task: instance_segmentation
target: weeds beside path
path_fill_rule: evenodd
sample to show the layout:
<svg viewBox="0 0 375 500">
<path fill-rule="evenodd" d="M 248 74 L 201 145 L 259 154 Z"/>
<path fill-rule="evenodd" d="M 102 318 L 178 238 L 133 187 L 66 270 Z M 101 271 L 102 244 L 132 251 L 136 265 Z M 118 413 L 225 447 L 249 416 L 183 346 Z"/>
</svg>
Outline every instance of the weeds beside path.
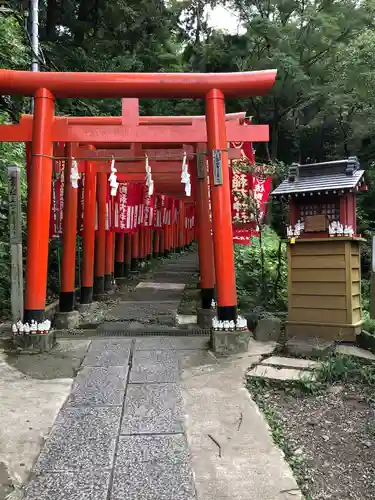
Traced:
<svg viewBox="0 0 375 500">
<path fill-rule="evenodd" d="M 274 440 L 284 452 L 288 461 L 307 500 L 369 500 L 375 498 L 375 364 L 364 364 L 350 357 L 337 355 L 326 361 L 316 373 L 316 382 L 307 379 L 294 384 L 274 384 L 261 380 L 249 379 L 248 389 L 268 420 Z"/>
</svg>

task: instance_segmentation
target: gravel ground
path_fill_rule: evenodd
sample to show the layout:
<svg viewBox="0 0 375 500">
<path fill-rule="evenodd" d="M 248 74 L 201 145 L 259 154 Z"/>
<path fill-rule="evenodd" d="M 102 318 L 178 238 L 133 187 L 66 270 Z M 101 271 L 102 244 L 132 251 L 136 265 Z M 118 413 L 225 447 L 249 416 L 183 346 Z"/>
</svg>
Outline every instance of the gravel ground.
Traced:
<svg viewBox="0 0 375 500">
<path fill-rule="evenodd" d="M 269 387 L 257 388 L 255 398 L 269 420 L 275 441 L 284 449 L 302 490 L 308 500 L 369 500 L 375 498 L 375 418 L 374 389 L 360 384 L 333 385 L 325 393 L 318 395 L 304 395 L 295 391 Z"/>
</svg>

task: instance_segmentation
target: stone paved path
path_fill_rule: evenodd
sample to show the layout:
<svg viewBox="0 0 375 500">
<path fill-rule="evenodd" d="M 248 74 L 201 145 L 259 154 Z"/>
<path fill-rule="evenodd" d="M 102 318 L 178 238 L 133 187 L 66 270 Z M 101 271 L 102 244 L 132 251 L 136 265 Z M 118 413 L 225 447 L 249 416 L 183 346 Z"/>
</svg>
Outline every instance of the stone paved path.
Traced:
<svg viewBox="0 0 375 500">
<path fill-rule="evenodd" d="M 301 497 L 292 473 L 270 437 L 269 428 L 244 386 L 244 374 L 248 367 L 260 362 L 262 355 L 272 352 L 275 346 L 251 341 L 248 354 L 221 361 L 207 350 L 208 336 L 140 336 L 136 337 L 96 338 L 92 340 L 68 398 L 58 415 L 34 468 L 30 481 L 25 489 L 24 500 L 286 500 Z M 188 254 L 181 258 L 168 261 L 136 289 L 133 294 L 120 304 L 116 313 L 120 320 L 129 320 L 133 310 L 158 312 L 158 304 L 167 315 L 173 315 L 183 294 L 183 286 L 196 269 L 196 255 Z"/>
<path fill-rule="evenodd" d="M 76 500 L 80 499 L 109 500 L 191 500 L 196 499 L 187 443 L 183 428 L 183 408 L 180 383 L 180 369 L 186 356 L 190 356 L 206 348 L 207 338 L 189 338 L 148 337 L 133 339 L 97 339 L 92 341 L 68 400 L 60 412 L 36 464 L 32 478 L 26 489 L 25 500 Z"/>
<path fill-rule="evenodd" d="M 147 275 L 141 276 L 141 280 L 132 293 L 121 300 L 108 316 L 108 320 L 120 320 L 126 322 L 137 321 L 147 325 L 149 323 L 169 324 L 174 324 L 174 319 L 183 294 L 184 289 L 193 273 L 197 272 L 197 254 L 189 252 L 183 255 L 172 258 L 164 261 L 162 265 L 156 269 L 152 276 Z M 110 325 L 106 323 L 102 325 L 101 330 L 111 330 Z"/>
<path fill-rule="evenodd" d="M 34 469 L 32 478 L 25 490 L 25 500 L 79 500 L 83 499 L 98 500 L 158 500 L 191 500 L 196 498 L 183 422 L 184 418 L 180 379 L 180 373 L 184 360 L 206 349 L 207 337 L 197 338 L 144 337 L 95 339 L 91 343 L 69 397 L 59 414 Z M 132 294 L 117 306 L 114 316 L 124 321 L 132 319 L 144 320 L 155 314 L 175 315 L 186 284 L 197 267 L 196 254 L 186 254 L 179 258 L 166 261 L 151 278 L 141 281 Z"/>
</svg>

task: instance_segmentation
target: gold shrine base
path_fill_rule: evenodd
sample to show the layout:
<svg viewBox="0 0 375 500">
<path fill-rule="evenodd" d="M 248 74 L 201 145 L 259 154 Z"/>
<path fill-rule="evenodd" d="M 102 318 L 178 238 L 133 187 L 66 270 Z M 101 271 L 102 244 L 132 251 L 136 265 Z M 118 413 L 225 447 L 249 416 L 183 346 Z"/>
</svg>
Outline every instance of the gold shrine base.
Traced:
<svg viewBox="0 0 375 500">
<path fill-rule="evenodd" d="M 286 325 L 286 338 L 319 338 L 327 340 L 344 341 L 354 341 L 361 330 L 362 320 L 360 280 L 360 253 L 359 248 L 360 238 L 333 238 L 299 239 L 293 244 L 288 244 L 288 317 Z"/>
</svg>

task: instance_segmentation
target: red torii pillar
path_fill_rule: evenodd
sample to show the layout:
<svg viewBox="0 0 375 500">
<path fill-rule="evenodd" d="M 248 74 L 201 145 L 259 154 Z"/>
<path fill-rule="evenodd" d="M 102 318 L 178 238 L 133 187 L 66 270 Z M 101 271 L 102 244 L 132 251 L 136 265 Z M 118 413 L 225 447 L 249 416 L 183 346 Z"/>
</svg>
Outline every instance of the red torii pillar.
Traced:
<svg viewBox="0 0 375 500">
<path fill-rule="evenodd" d="M 108 291 L 112 289 L 113 276 L 114 266 L 114 233 L 108 227 L 105 233 L 105 241 L 106 249 L 105 264 L 104 287 L 104 291 Z"/>
<path fill-rule="evenodd" d="M 125 248 L 124 269 L 124 275 L 125 277 L 129 275 L 130 270 L 131 266 L 132 252 L 132 243 L 131 234 L 127 233 L 126 235 L 125 233 Z"/>
<path fill-rule="evenodd" d="M 227 143 L 225 124 L 225 106 L 223 93 L 219 90 L 213 89 L 206 94 L 206 111 L 208 160 L 210 176 L 213 234 L 215 271 L 216 279 L 217 307 L 218 319 L 222 321 L 237 321 L 237 301 L 233 241 L 232 228 L 231 197 L 229 177 Z"/>
<path fill-rule="evenodd" d="M 201 304 L 202 310 L 210 310 L 212 301 L 215 296 L 215 281 L 214 258 L 211 230 L 208 184 L 206 155 L 197 148 L 197 154 L 196 199 L 195 205 L 196 209 L 199 263 L 200 273 Z M 209 326 L 204 322 L 202 317 L 202 327 Z"/>
<path fill-rule="evenodd" d="M 131 246 L 132 244 L 131 253 L 131 271 L 133 272 L 138 270 L 139 254 L 139 234 L 138 230 L 135 230 L 131 235 Z"/>
<path fill-rule="evenodd" d="M 124 278 L 125 246 L 125 235 L 122 233 L 117 233 L 115 239 L 116 239 L 115 262 L 114 274 L 115 278 Z"/>
<path fill-rule="evenodd" d="M 91 304 L 93 300 L 94 270 L 95 235 L 96 201 L 96 174 L 94 162 L 87 160 L 85 171 L 83 223 L 83 239 L 81 293 L 81 305 Z M 90 147 L 91 151 L 95 147 Z"/>
<path fill-rule="evenodd" d="M 107 174 L 102 172 L 97 172 L 97 196 L 96 200 L 97 206 L 97 228 L 95 232 L 95 265 L 94 288 L 94 297 L 100 300 L 103 296 L 105 289 L 104 280 L 105 282 L 105 268 L 106 252 L 110 251 L 106 245 L 106 214 L 107 192 Z"/>
<path fill-rule="evenodd" d="M 71 327 L 77 326 L 79 321 L 79 316 L 78 311 L 74 311 L 75 305 L 75 278 L 76 256 L 77 209 L 78 205 L 78 189 L 73 187 L 70 181 L 70 177 L 72 165 L 72 144 L 68 142 L 65 146 L 65 153 L 66 159 L 64 173 L 64 203 L 63 226 L 63 232 L 62 239 L 63 247 L 61 271 L 61 285 L 59 301 L 59 312 L 55 318 L 57 328 L 59 322 L 62 328 L 67 324 Z M 66 320 L 67 315 L 70 318 Z"/>
<path fill-rule="evenodd" d="M 53 151 L 52 136 L 52 129 L 54 117 L 54 96 L 45 88 L 40 88 L 35 93 L 35 102 L 33 126 L 32 157 L 32 165 L 29 172 L 28 201 L 27 214 L 28 222 L 27 243 L 26 280 L 24 323 L 33 320 L 39 322 L 43 319 L 46 301 L 49 239 L 50 208 L 51 202 L 52 172 L 52 155 Z"/>
</svg>

